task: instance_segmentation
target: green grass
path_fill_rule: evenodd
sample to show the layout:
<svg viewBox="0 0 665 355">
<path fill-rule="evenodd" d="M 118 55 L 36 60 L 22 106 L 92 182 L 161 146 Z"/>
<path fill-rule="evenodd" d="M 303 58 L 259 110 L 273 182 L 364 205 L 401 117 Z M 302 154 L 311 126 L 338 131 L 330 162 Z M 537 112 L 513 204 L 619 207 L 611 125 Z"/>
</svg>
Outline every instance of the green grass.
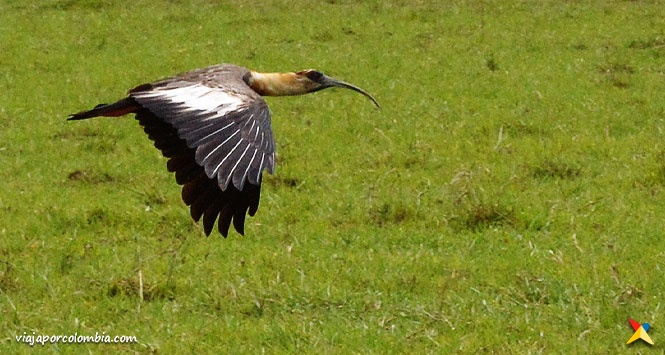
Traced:
<svg viewBox="0 0 665 355">
<path fill-rule="evenodd" d="M 506 353 L 630 353 L 664 351 L 665 235 L 665 4 L 661 1 L 415 1 L 233 2 L 47 0 L 35 2 L 4 0 L 0 4 L 0 346 L 12 352 L 33 352 L 29 345 L 15 343 L 21 333 L 135 335 L 140 344 L 48 344 L 39 350 L 66 353 L 120 351 L 130 353 L 181 353 L 219 350 L 235 353 Z M 383 104 L 379 112 L 365 98 L 349 91 L 329 90 L 303 97 L 269 98 L 278 152 L 276 174 L 265 178 L 259 212 L 247 221 L 246 236 L 206 237 L 180 199 L 180 190 L 163 159 L 131 117 L 66 123 L 67 114 L 120 98 L 128 88 L 166 76 L 220 62 L 236 63 L 259 71 L 289 71 L 314 68 L 367 89 Z M 653 350 L 644 344 L 624 345 L 632 333 L 627 318 L 652 324 Z M 139 271 L 143 282 L 143 301 L 139 293 Z"/>
</svg>

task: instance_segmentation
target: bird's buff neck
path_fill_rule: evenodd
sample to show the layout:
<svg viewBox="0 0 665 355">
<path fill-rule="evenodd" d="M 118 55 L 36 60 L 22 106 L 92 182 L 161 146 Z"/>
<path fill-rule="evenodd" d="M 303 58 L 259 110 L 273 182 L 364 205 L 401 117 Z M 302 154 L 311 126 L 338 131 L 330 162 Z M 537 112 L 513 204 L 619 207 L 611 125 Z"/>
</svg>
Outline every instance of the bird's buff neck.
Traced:
<svg viewBox="0 0 665 355">
<path fill-rule="evenodd" d="M 306 80 L 302 80 L 302 78 L 295 73 L 291 72 L 287 73 L 261 73 L 252 71 L 247 81 L 248 84 L 254 91 L 263 96 L 275 96 L 298 95 L 304 94 L 310 91 L 310 89 L 307 84 L 309 84 Z"/>
</svg>

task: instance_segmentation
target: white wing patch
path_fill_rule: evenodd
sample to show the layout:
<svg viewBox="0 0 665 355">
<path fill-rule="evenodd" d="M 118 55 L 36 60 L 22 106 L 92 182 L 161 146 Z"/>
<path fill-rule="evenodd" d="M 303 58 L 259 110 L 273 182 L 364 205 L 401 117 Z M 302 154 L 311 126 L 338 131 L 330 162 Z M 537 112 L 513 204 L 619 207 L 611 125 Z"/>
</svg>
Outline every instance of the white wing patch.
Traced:
<svg viewBox="0 0 665 355">
<path fill-rule="evenodd" d="M 219 116 L 223 116 L 229 112 L 235 111 L 248 104 L 243 100 L 244 96 L 236 95 L 200 84 L 195 84 L 182 87 L 162 87 L 156 88 L 150 91 L 138 92 L 132 95 L 138 98 L 158 98 L 171 101 L 173 103 L 183 107 L 183 111 L 190 111 L 199 110 L 207 112 L 215 112 Z"/>
<path fill-rule="evenodd" d="M 205 174 L 211 179 L 216 179 L 221 190 L 225 191 L 231 182 L 239 190 L 244 187 L 246 181 L 260 185 L 260 178 L 265 165 L 272 174 L 274 159 L 274 152 L 269 112 L 265 103 L 257 96 L 229 87 L 211 87 L 199 82 L 183 81 L 173 81 L 166 83 L 159 83 L 144 91 L 138 90 L 131 92 L 130 96 L 136 99 L 138 103 L 177 129 L 178 136 L 185 141 L 188 147 L 196 150 L 195 155 L 196 163 L 204 168 Z"/>
</svg>

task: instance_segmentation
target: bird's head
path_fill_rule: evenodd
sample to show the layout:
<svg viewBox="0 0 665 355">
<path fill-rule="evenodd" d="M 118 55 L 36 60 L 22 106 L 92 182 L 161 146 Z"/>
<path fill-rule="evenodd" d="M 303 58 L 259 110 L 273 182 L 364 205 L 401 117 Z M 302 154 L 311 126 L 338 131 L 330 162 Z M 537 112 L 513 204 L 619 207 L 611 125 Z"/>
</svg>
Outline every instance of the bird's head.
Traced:
<svg viewBox="0 0 665 355">
<path fill-rule="evenodd" d="M 257 93 L 267 96 L 300 95 L 334 87 L 346 88 L 360 93 L 367 97 L 379 108 L 378 102 L 368 93 L 359 87 L 325 75 L 320 71 L 312 69 L 287 73 L 265 73 L 251 72 L 251 76 L 249 80 L 249 84 Z"/>
</svg>

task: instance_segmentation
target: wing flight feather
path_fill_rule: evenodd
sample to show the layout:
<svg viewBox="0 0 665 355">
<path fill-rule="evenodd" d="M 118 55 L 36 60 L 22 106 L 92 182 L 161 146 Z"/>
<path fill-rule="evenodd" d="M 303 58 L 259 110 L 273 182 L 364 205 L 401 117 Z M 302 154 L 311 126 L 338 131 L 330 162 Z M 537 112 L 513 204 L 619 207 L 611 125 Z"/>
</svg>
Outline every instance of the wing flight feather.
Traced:
<svg viewBox="0 0 665 355">
<path fill-rule="evenodd" d="M 242 78 L 248 69 L 227 65 L 220 65 L 197 70 L 150 84 L 144 84 L 130 91 L 130 97 L 144 108 L 137 113 L 137 118 L 149 137 L 169 160 L 167 164 L 168 171 L 175 172 L 177 182 L 183 186 L 182 195 L 183 201 L 190 206 L 192 218 L 197 221 L 203 216 L 204 231 L 208 236 L 212 230 L 215 221 L 219 216 L 218 229 L 226 237 L 231 221 L 237 231 L 244 234 L 245 213 L 253 216 L 258 207 L 262 172 L 266 167 L 269 173 L 274 172 L 274 142 L 268 106 L 262 97 L 249 88 Z"/>
</svg>

